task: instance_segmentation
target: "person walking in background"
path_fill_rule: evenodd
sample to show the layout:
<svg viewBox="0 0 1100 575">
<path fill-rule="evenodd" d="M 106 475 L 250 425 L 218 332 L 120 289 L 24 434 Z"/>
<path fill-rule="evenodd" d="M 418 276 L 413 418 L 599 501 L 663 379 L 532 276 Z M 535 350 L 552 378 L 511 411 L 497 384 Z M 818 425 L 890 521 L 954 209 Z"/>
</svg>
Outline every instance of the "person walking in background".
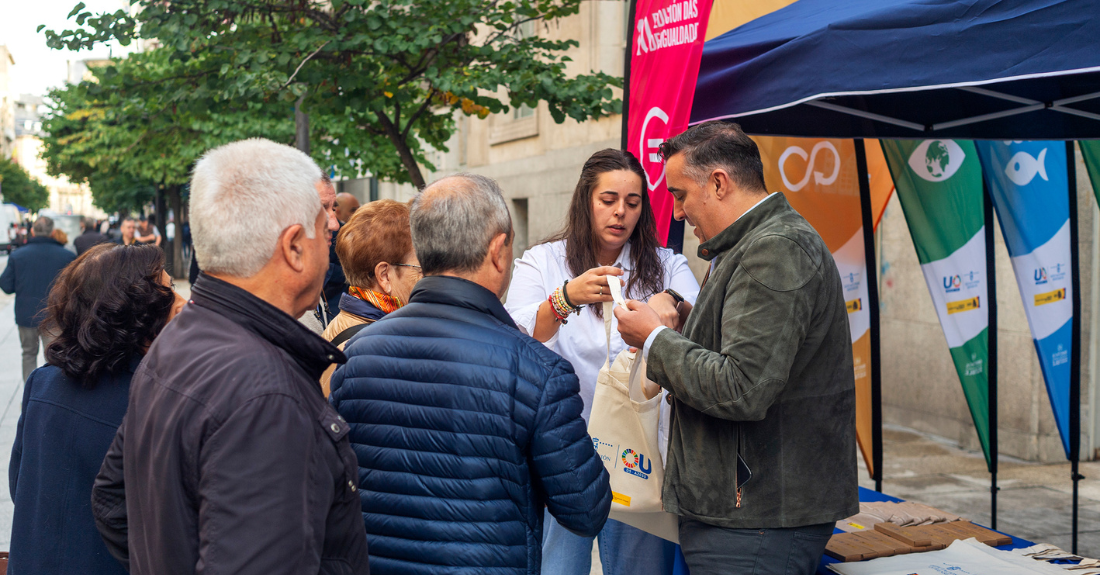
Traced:
<svg viewBox="0 0 1100 575">
<path fill-rule="evenodd" d="M 141 217 L 136 229 L 135 236 L 135 241 L 140 244 L 154 244 L 160 247 L 162 240 L 160 233 L 155 224 L 155 216 Z"/>
<path fill-rule="evenodd" d="M 151 247 L 125 249 L 113 244 L 94 246 L 62 271 L 49 294 L 45 324 L 58 336 L 46 348 L 47 365 L 34 371 L 26 383 L 9 469 L 9 488 L 14 507 L 9 564 L 10 573 L 41 573 L 81 575 L 126 574 L 124 567 L 110 555 L 95 526 L 89 499 L 96 475 L 126 411 L 130 381 L 147 347 L 186 302 L 173 292 L 170 279 L 163 266 L 163 252 Z"/>
<path fill-rule="evenodd" d="M 624 342 L 641 348 L 648 361 L 647 376 L 672 394 L 673 421 L 663 493 L 664 510 L 680 515 L 679 538 L 692 575 L 739 573 L 813 575 L 836 522 L 859 512 L 856 460 L 854 375 L 850 333 L 840 274 L 822 238 L 780 193 L 767 194 L 758 147 L 736 124 L 707 121 L 661 144 L 668 190 L 674 195 L 674 217 L 689 220 L 700 241 L 699 256 L 713 265 L 682 335 L 664 327 L 658 312 L 637 300 L 615 310 Z"/>
<path fill-rule="evenodd" d="M 58 228 L 55 228 L 50 237 L 56 241 L 63 246 L 67 245 L 69 240 L 67 234 L 62 230 Z"/>
<path fill-rule="evenodd" d="M 630 152 L 607 148 L 592 155 L 584 165 L 571 202 L 564 229 L 549 240 L 530 249 L 517 260 L 506 306 L 519 328 L 569 360 L 578 374 L 585 421 L 589 420 L 597 376 L 608 355 L 601 303 L 612 300 L 606 276 L 619 276 L 623 281 L 627 297 L 649 301 L 654 308 L 661 310 L 669 328 L 678 329 L 700 290 L 684 256 L 659 246 L 642 167 Z M 673 567 L 675 544 L 611 519 L 598 536 L 603 572 L 607 575 L 671 574 Z M 593 538 L 578 536 L 548 516 L 543 537 L 543 574 L 566 575 L 590 572 Z M 558 318 L 550 298 L 556 294 L 578 315 Z M 626 346 L 613 328 L 610 357 L 615 358 Z M 661 444 L 666 443 L 668 420 L 667 403 L 662 402 Z"/>
<path fill-rule="evenodd" d="M 41 215 L 32 226 L 32 236 L 25 246 L 15 251 L 9 256 L 6 268 L 0 275 L 0 289 L 9 294 L 15 294 L 15 317 L 22 349 L 22 375 L 24 382 L 36 367 L 40 340 L 44 348 L 53 339 L 48 332 L 39 328 L 50 287 L 61 270 L 75 259 L 75 255 L 51 237 L 54 231 L 54 220 Z"/>
<path fill-rule="evenodd" d="M 126 217 L 119 223 L 119 235 L 115 242 L 124 245 L 131 245 L 136 243 L 136 231 L 135 220 L 130 217 Z"/>
<path fill-rule="evenodd" d="M 339 299 L 339 314 L 333 318 L 321 336 L 343 350 L 348 340 L 365 326 L 404 306 L 422 272 L 412 246 L 408 204 L 386 199 L 373 202 L 356 212 L 342 228 L 334 244 L 344 271 L 351 286 Z M 329 397 L 331 376 L 336 367 L 333 363 L 321 378 L 322 390 Z"/>
<path fill-rule="evenodd" d="M 417 196 L 411 208 L 411 238 L 425 277 L 418 282 L 407 305 L 365 328 L 347 346 L 348 364 L 337 369 L 332 380 L 331 402 L 349 423 L 359 459 L 360 496 L 375 575 L 418 573 L 451 573 L 538 574 L 541 566 L 541 535 L 544 506 L 561 525 L 586 537 L 596 534 L 605 523 L 611 504 L 609 477 L 585 429 L 576 376 L 567 361 L 519 331 L 499 300 L 506 292 L 511 274 L 513 232 L 509 211 L 496 182 L 483 176 L 460 174 L 433 183 Z"/>
<path fill-rule="evenodd" d="M 110 242 L 110 238 L 96 230 L 95 219 L 89 217 L 81 218 L 81 225 L 82 231 L 81 235 L 74 239 L 73 243 L 78 256 L 82 254 L 95 245 L 102 243 Z"/>
<path fill-rule="evenodd" d="M 353 214 L 360 208 L 360 204 L 357 198 L 353 195 L 349 193 L 344 192 L 336 195 L 336 212 L 337 218 L 341 223 L 345 223 L 349 222 Z"/>
<path fill-rule="evenodd" d="M 336 251 L 336 242 L 334 241 L 330 249 L 330 266 L 325 279 L 321 301 L 323 320 L 331 321 L 339 310 L 338 304 L 343 294 L 347 292 L 350 286 L 340 260 Z M 359 209 L 359 202 L 355 197 L 347 193 L 335 194 L 335 188 L 326 173 L 325 183 L 332 189 L 335 215 L 340 230 L 348 222 L 355 211 Z"/>
<path fill-rule="evenodd" d="M 348 427 L 320 393 L 318 378 L 330 363 L 344 361 L 343 353 L 296 320 L 315 306 L 328 263 L 329 219 L 317 192 L 322 172 L 308 156 L 290 147 L 257 138 L 225 145 L 207 152 L 195 165 L 190 190 L 190 213 L 196 250 L 203 272 L 193 287 L 190 302 L 153 343 L 133 378 L 127 415 L 106 456 L 92 492 L 94 517 L 109 550 L 134 575 L 182 573 L 285 574 L 369 574 L 367 543 L 357 497 L 358 466 L 348 440 Z"/>
</svg>

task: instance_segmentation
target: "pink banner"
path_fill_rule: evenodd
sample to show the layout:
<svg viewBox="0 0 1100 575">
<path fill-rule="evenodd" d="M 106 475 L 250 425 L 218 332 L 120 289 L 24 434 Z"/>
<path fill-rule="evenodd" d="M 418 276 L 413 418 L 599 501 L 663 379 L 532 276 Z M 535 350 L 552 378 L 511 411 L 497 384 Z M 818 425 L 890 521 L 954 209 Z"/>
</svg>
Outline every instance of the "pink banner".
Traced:
<svg viewBox="0 0 1100 575">
<path fill-rule="evenodd" d="M 712 0 L 637 0 L 630 73 L 628 112 L 628 150 L 638 158 L 646 172 L 651 204 L 656 217 L 658 234 L 662 246 L 667 244 L 673 205 L 673 199 L 666 187 L 663 162 L 658 147 L 665 140 L 687 130 Z"/>
</svg>

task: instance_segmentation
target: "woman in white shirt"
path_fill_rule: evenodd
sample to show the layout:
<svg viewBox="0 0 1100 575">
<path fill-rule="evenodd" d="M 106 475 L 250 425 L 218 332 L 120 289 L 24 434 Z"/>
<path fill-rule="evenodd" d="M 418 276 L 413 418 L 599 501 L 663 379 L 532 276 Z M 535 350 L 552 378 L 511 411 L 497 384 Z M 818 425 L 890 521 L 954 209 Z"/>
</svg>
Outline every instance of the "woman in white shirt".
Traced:
<svg viewBox="0 0 1100 575">
<path fill-rule="evenodd" d="M 613 274 L 623 281 L 626 298 L 648 301 L 670 328 L 679 330 L 700 289 L 684 257 L 659 245 L 642 167 L 632 153 L 607 148 L 591 156 L 584 166 L 570 205 L 565 227 L 560 233 L 527 251 L 516 263 L 505 306 L 520 328 L 570 361 L 579 377 L 584 419 L 588 422 L 598 372 L 607 358 L 607 342 L 603 323 L 602 302 L 612 301 L 606 277 Z M 605 575 L 671 574 L 675 546 L 670 542 L 610 519 L 598 536 L 601 563 Z M 544 524 L 542 574 L 547 575 L 575 575 L 590 573 L 592 538 L 580 537 L 564 529 L 548 513 Z M 626 347 L 613 324 L 611 346 L 612 359 Z M 667 404 L 662 401 L 661 446 L 667 445 Z"/>
</svg>

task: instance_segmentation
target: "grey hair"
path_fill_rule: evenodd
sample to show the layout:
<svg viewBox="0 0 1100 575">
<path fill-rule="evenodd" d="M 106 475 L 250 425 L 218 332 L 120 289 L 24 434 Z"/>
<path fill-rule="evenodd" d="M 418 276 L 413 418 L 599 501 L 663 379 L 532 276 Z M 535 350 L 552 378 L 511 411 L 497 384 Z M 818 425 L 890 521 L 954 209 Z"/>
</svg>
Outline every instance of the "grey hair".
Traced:
<svg viewBox="0 0 1100 575">
<path fill-rule="evenodd" d="M 720 121 L 708 121 L 693 127 L 661 144 L 659 149 L 666 163 L 674 154 L 684 154 L 684 173 L 697 183 L 703 186 L 713 171 L 719 168 L 725 170 L 733 182 L 742 189 L 754 191 L 766 191 L 761 157 L 756 143 L 746 135 L 738 124 Z"/>
<path fill-rule="evenodd" d="M 253 138 L 224 145 L 207 152 L 196 164 L 191 181 L 190 206 L 192 237 L 200 267 L 203 271 L 245 278 L 252 277 L 264 267 L 275 253 L 280 235 L 293 225 L 302 225 L 307 238 L 314 238 L 316 222 L 323 209 L 316 187 L 322 178 L 322 172 L 309 156 L 294 148 L 263 139 Z"/>
<path fill-rule="evenodd" d="M 414 200 L 411 207 L 410 224 L 413 243 L 423 274 L 430 275 L 445 272 L 470 272 L 479 268 L 487 255 L 490 243 L 497 234 L 505 233 L 511 242 L 512 222 L 508 208 L 500 188 L 495 180 L 478 174 L 460 173 L 436 181 L 424 189 Z"/>
<path fill-rule="evenodd" d="M 95 231 L 96 229 L 96 220 L 91 217 L 83 217 L 82 220 L 82 224 L 86 230 L 90 230 Z"/>
<path fill-rule="evenodd" d="M 32 225 L 32 229 L 35 236 L 40 237 L 48 237 L 54 232 L 54 222 L 51 218 L 44 216 L 39 216 Z"/>
</svg>

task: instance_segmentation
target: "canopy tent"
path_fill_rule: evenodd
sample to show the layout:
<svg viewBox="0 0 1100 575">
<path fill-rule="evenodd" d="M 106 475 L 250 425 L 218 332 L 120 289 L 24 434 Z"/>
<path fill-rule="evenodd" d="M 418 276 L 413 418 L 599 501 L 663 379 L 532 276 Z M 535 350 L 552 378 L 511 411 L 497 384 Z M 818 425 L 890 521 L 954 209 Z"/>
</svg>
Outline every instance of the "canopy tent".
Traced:
<svg viewBox="0 0 1100 575">
<path fill-rule="evenodd" d="M 821 138 L 956 139 L 979 140 L 1100 139 L 1100 56 L 1095 39 L 1100 37 L 1100 0 L 850 0 L 842 4 L 829 0 L 800 0 L 726 32 L 708 29 L 691 114 L 691 125 L 710 120 L 735 120 L 751 135 Z M 1073 541 L 1076 549 L 1080 380 L 1080 322 L 1076 195 L 1070 192 L 1073 286 L 1072 417 Z M 993 527 L 996 520 L 996 361 L 990 364 L 989 402 L 991 409 Z M 994 293 L 992 206 L 986 198 L 986 238 L 990 293 Z M 989 354 L 996 359 L 996 305 L 991 297 Z M 869 304 L 873 313 L 872 336 L 877 357 L 877 289 L 872 288 Z M 875 282 L 874 249 L 868 250 L 868 282 Z M 880 398 L 876 356 L 873 390 L 876 407 Z"/>
<path fill-rule="evenodd" d="M 713 119 L 735 119 L 751 134 L 843 138 L 1064 139 L 1100 139 L 1100 56 L 1095 39 L 1100 37 L 1100 0 L 1028 0 L 1009 2 L 990 0 L 850 0 L 842 4 L 827 0 L 801 0 L 705 42 L 691 118 L 692 124 Z"/>
</svg>

